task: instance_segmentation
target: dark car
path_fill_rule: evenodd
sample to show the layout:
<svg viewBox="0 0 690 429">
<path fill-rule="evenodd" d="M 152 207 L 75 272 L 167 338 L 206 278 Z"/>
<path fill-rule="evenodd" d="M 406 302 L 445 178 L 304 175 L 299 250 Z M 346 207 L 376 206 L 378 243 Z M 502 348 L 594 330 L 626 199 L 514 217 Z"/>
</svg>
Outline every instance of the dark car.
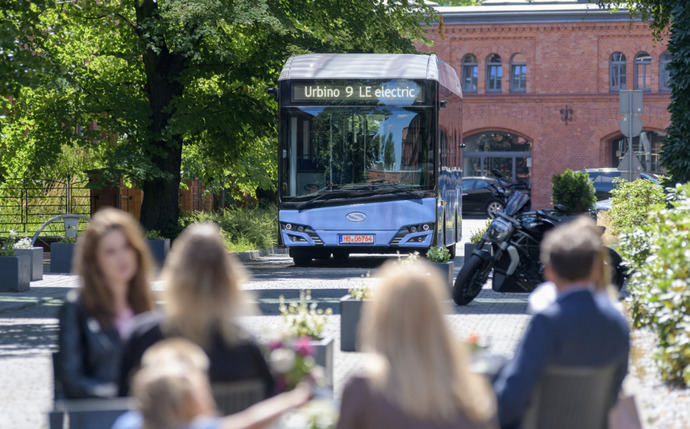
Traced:
<svg viewBox="0 0 690 429">
<path fill-rule="evenodd" d="M 478 214 L 487 215 L 490 217 L 494 217 L 496 211 L 503 211 L 505 204 L 505 197 L 503 193 L 503 188 L 507 185 L 494 178 L 479 176 L 477 177 L 463 177 L 462 182 L 462 210 L 463 214 Z"/>
<path fill-rule="evenodd" d="M 582 170 L 580 171 L 588 174 L 593 183 L 595 190 L 597 200 L 605 200 L 611 198 L 610 193 L 615 187 L 614 179 L 618 178 L 627 179 L 627 172 L 619 170 L 615 168 L 591 168 Z M 658 184 L 658 180 L 646 173 L 640 173 L 639 177 L 653 182 Z"/>
</svg>

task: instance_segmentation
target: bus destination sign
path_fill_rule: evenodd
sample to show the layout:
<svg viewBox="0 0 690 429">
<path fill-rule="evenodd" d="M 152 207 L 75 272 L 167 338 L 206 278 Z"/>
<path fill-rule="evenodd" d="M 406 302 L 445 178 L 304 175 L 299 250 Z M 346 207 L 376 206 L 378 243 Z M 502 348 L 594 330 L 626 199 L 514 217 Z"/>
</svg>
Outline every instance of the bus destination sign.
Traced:
<svg viewBox="0 0 690 429">
<path fill-rule="evenodd" d="M 293 102 L 317 102 L 342 104 L 343 103 L 368 103 L 402 105 L 410 105 L 422 100 L 422 91 L 420 85 L 411 80 L 398 79 L 389 81 L 375 83 L 363 81 L 335 81 L 311 83 L 293 83 Z"/>
</svg>

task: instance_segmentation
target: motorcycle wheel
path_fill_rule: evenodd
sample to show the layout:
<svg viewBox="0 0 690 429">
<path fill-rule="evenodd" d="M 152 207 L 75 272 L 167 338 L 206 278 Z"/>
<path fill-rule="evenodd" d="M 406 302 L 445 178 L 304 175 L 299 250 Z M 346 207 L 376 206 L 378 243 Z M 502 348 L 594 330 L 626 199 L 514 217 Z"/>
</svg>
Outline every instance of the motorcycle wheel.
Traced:
<svg viewBox="0 0 690 429">
<path fill-rule="evenodd" d="M 501 202 L 497 200 L 492 200 L 487 204 L 486 208 L 486 212 L 490 219 L 491 218 L 495 218 L 497 212 L 500 212 L 504 211 L 504 204 Z"/>
<path fill-rule="evenodd" d="M 458 305 L 466 305 L 474 299 L 478 295 L 487 279 L 491 267 L 490 260 L 485 260 L 477 255 L 471 255 L 468 261 L 464 264 L 457 277 L 453 289 L 453 300 Z"/>
</svg>

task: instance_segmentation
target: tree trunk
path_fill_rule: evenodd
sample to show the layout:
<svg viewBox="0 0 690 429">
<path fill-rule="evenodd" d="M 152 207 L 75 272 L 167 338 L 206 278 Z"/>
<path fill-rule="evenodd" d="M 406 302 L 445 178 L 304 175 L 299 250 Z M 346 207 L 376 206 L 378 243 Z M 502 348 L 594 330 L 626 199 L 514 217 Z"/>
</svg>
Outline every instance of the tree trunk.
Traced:
<svg viewBox="0 0 690 429">
<path fill-rule="evenodd" d="M 152 39 L 140 34 L 140 46 L 145 47 L 142 53 L 146 76 L 145 92 L 148 98 L 151 111 L 149 134 L 145 152 L 153 164 L 159 169 L 161 174 L 145 180 L 142 187 L 144 193 L 141 211 L 141 223 L 148 230 L 157 230 L 165 236 L 172 236 L 176 232 L 179 213 L 179 191 L 182 144 L 182 135 L 169 133 L 167 129 L 169 121 L 173 113 L 169 103 L 183 94 L 183 85 L 178 81 L 185 66 L 185 59 L 181 54 L 171 54 L 162 36 L 155 39 L 157 43 L 156 49 L 151 48 Z M 139 24 L 151 19 L 159 19 L 157 5 L 153 0 L 143 0 L 136 7 L 137 20 Z"/>
</svg>

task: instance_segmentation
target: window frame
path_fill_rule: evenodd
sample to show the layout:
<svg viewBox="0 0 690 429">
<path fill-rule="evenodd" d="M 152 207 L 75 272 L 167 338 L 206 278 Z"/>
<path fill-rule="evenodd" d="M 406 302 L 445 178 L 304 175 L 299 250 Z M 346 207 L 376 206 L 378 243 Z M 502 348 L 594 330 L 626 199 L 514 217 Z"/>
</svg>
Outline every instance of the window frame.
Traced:
<svg viewBox="0 0 690 429">
<path fill-rule="evenodd" d="M 492 53 L 487 56 L 486 69 L 486 93 L 502 93 L 502 59 L 500 55 Z M 491 69 L 497 70 L 496 77 L 492 79 Z M 497 58 L 499 61 L 490 61 Z M 492 86 L 492 82 L 494 83 Z"/>
<path fill-rule="evenodd" d="M 671 60 L 671 56 L 668 51 L 664 51 L 659 58 L 659 90 L 663 92 L 670 92 L 670 75 L 667 68 Z"/>
<path fill-rule="evenodd" d="M 650 54 L 645 51 L 640 51 L 635 55 L 634 60 L 634 82 L 633 89 L 638 90 L 638 89 L 647 92 L 651 91 L 651 85 L 647 86 L 647 81 L 651 75 L 647 71 L 651 71 L 652 59 Z M 640 75 L 639 66 L 642 66 L 642 87 L 639 87 L 639 79 Z M 646 58 L 647 62 L 644 62 Z"/>
<path fill-rule="evenodd" d="M 478 93 L 478 61 L 476 55 L 469 53 L 463 56 L 462 63 L 461 76 L 462 88 L 464 93 Z M 468 77 L 467 72 L 469 68 L 473 73 L 469 76 L 472 82 L 473 88 L 467 88 Z"/>
<path fill-rule="evenodd" d="M 611 92 L 615 92 L 626 89 L 627 83 L 626 74 L 627 60 L 624 53 L 617 51 L 610 55 L 609 60 L 609 89 Z M 614 87 L 614 77 L 615 75 L 618 87 Z"/>
<path fill-rule="evenodd" d="M 511 58 L 510 69 L 510 92 L 521 93 L 526 92 L 527 76 L 527 72 L 526 59 L 523 61 L 515 61 L 516 57 L 520 56 L 524 57 L 524 55 L 519 53 L 515 53 Z M 518 67 L 522 67 L 524 72 L 520 75 L 521 79 L 517 79 L 515 71 Z M 521 87 L 514 84 L 522 82 L 523 86 Z"/>
</svg>

